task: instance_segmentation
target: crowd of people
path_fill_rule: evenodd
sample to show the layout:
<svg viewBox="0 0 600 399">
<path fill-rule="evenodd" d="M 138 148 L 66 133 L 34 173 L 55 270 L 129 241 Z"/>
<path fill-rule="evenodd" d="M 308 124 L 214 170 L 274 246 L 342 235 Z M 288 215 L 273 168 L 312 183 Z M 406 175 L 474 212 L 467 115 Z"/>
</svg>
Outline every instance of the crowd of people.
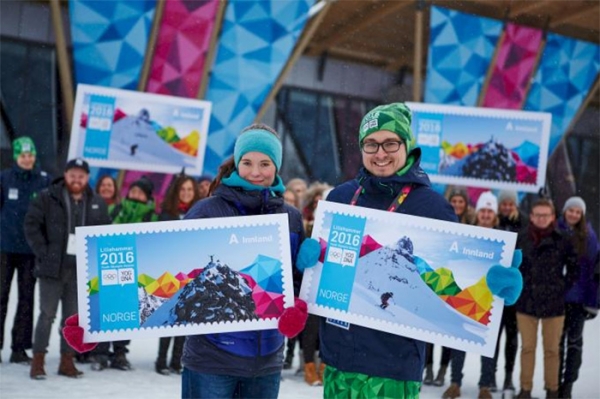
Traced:
<svg viewBox="0 0 600 399">
<path fill-rule="evenodd" d="M 598 264 L 600 245 L 591 225 L 585 220 L 586 204 L 579 196 L 566 201 L 559 214 L 550 198 L 539 198 L 526 213 L 520 209 L 516 191 L 485 192 L 472 199 L 465 187 L 448 187 L 445 196 L 436 192 L 420 166 L 421 152 L 411 128 L 411 111 L 402 102 L 379 106 L 365 115 L 357 132 L 363 162 L 356 178 L 334 188 L 320 181 L 309 184 L 298 177 L 285 183 L 279 175 L 284 155 L 278 133 L 265 124 L 254 124 L 242 130 L 235 143 L 233 156 L 222 164 L 217 175 L 197 178 L 183 174 L 174 176 L 162 204 L 155 204 L 153 182 L 145 176 L 129 185 L 125 198 L 120 198 L 120 181 L 110 176 L 100 176 L 91 190 L 89 164 L 83 159 L 68 160 L 62 176 L 53 180 L 37 166 L 35 144 L 25 136 L 13 141 L 14 166 L 1 174 L 2 267 L 0 344 L 4 343 L 3 333 L 13 275 L 17 273 L 18 303 L 12 334 L 10 363 L 28 364 L 32 380 L 46 379 L 45 360 L 52 328 L 60 303 L 62 327 L 69 316 L 77 313 L 77 289 L 74 227 L 85 226 L 284 213 L 288 215 L 295 291 L 298 296 L 304 270 L 316 264 L 321 248 L 311 237 L 318 200 L 322 200 L 518 233 L 517 246 L 523 257 L 515 256 L 512 268 L 493 266 L 487 277 L 490 291 L 506 301 L 494 358 L 481 357 L 480 398 L 493 398 L 491 393 L 499 389 L 496 380 L 501 334 L 505 334 L 504 361 L 505 369 L 502 390 L 515 391 L 519 385 L 518 398 L 531 398 L 538 328 L 541 323 L 544 358 L 544 387 L 548 398 L 570 398 L 582 363 L 582 332 L 586 321 L 596 316 L 598 309 Z M 421 384 L 444 387 L 448 368 L 450 372 L 450 384 L 440 396 L 447 399 L 459 398 L 466 353 L 443 347 L 439 370 L 434 373 L 433 344 L 352 324 L 345 329 L 314 315 L 306 315 L 306 306 L 299 301 L 285 311 L 278 330 L 254 331 L 161 338 L 154 370 L 160 375 L 181 374 L 183 398 L 236 397 L 278 397 L 281 369 L 291 369 L 297 343 L 300 348 L 300 372 L 309 386 L 323 385 L 325 398 L 418 398 Z M 83 373 L 75 363 L 89 363 L 91 370 L 100 371 L 108 367 L 126 371 L 133 369 L 127 357 L 129 341 L 102 342 L 81 355 L 61 337 L 59 375 L 78 379 Z M 37 281 L 40 295 L 39 318 L 33 326 L 34 287 Z M 399 300 L 391 294 L 381 298 L 382 309 Z M 518 354 L 521 366 L 518 384 L 512 378 Z"/>
</svg>

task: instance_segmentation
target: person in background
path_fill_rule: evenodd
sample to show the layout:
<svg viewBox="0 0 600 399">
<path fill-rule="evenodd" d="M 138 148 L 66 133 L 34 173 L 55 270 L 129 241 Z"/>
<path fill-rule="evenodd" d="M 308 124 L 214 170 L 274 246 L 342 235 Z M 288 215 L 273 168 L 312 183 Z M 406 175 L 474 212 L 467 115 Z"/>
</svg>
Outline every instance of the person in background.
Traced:
<svg viewBox="0 0 600 399">
<path fill-rule="evenodd" d="M 36 148 L 33 141 L 28 137 L 19 137 L 12 142 L 14 164 L 10 168 L 3 171 L 0 176 L 0 242 L 1 252 L 0 275 L 0 351 L 3 347 L 4 341 L 4 329 L 13 277 L 17 273 L 18 300 L 11 335 L 11 354 L 8 362 L 30 365 L 31 359 L 25 350 L 32 349 L 34 295 L 36 280 L 34 275 L 35 257 L 26 240 L 23 226 L 28 207 L 33 198 L 38 196 L 40 191 L 48 187 L 51 180 L 48 174 L 36 166 Z"/>
<path fill-rule="evenodd" d="M 443 386 L 445 382 L 445 376 L 454 352 L 462 352 L 457 354 L 458 358 L 457 362 L 464 361 L 464 352 L 442 347 L 440 363 L 440 368 L 435 379 L 433 377 L 433 360 L 434 344 L 427 344 L 426 355 L 426 366 L 423 384 L 428 385 Z M 476 220 L 476 212 L 469 203 L 469 198 L 465 188 L 456 186 L 449 186 L 446 197 L 453 208 L 456 215 L 460 223 L 467 224 L 474 224 Z M 450 386 L 444 394 L 447 398 L 457 394 L 452 391 L 456 391 L 460 396 L 460 384 L 456 384 L 455 380 L 455 384 Z M 462 379 L 462 374 L 459 372 L 460 379 Z M 463 370 L 461 365 L 460 370 Z"/>
<path fill-rule="evenodd" d="M 475 225 L 480 227 L 491 228 L 496 228 L 499 222 L 498 215 L 498 203 L 497 199 L 491 192 L 487 191 L 480 194 L 476 205 L 475 216 Z M 461 396 L 460 388 L 462 384 L 464 363 L 467 355 L 464 351 L 452 350 L 451 381 L 450 386 L 441 397 L 445 399 L 453 399 Z M 492 399 L 491 390 L 496 386 L 495 379 L 495 368 L 497 361 L 497 356 L 498 352 L 496 351 L 494 358 L 481 356 L 481 371 L 479 383 L 480 391 L 478 397 L 480 399 Z"/>
<path fill-rule="evenodd" d="M 119 203 L 115 205 L 109 215 L 113 224 L 122 224 L 148 222 L 158 220 L 158 216 L 155 212 L 155 204 L 153 200 L 153 183 L 146 177 L 144 176 L 131 184 L 126 197 Z M 127 371 L 133 369 L 126 355 L 129 351 L 127 347 L 131 341 L 128 340 L 112 341 L 112 353 L 110 350 L 111 342 L 101 342 L 90 354 L 92 360 L 91 369 L 95 371 L 101 371 L 109 367 L 120 370 Z M 76 313 L 75 311 L 68 315 Z"/>
<path fill-rule="evenodd" d="M 505 306 L 503 312 L 499 335 L 504 331 L 506 335 L 504 352 L 505 362 L 505 379 L 503 385 L 503 391 L 514 391 L 515 388 L 512 377 L 519 344 L 518 337 L 518 332 L 515 306 Z M 517 233 L 526 228 L 529 222 L 527 215 L 519 210 L 517 193 L 509 190 L 501 190 L 498 195 L 499 207 L 499 229 L 512 232 Z M 499 349 L 499 345 L 496 349 L 496 359 Z"/>
<path fill-rule="evenodd" d="M 120 204 L 120 197 L 118 191 L 116 179 L 109 175 L 104 175 L 99 178 L 96 184 L 95 188 L 95 192 L 102 197 L 107 205 L 108 209 L 109 215 L 113 213 L 115 207 Z"/>
<path fill-rule="evenodd" d="M 319 348 L 319 328 L 321 317 L 311 314 L 308 317 L 305 328 L 300 335 L 302 351 L 304 363 L 304 379 L 307 384 L 313 386 L 319 386 L 323 384 L 323 375 L 325 368 L 325 363 L 321 361 L 317 367 L 317 352 Z M 324 192 L 331 188 L 328 184 L 318 182 L 314 182 L 307 189 L 303 202 L 304 206 L 302 212 L 305 233 L 309 237 L 311 236 L 314 223 L 314 215 L 318 202 L 323 199 Z"/>
<path fill-rule="evenodd" d="M 207 174 L 202 174 L 196 181 L 199 194 L 201 199 L 208 197 L 209 193 L 209 189 L 211 184 L 213 180 L 213 177 Z"/>
<path fill-rule="evenodd" d="M 523 276 L 523 291 L 516 304 L 517 322 L 522 344 L 521 353 L 521 371 L 520 380 L 521 390 L 516 398 L 527 399 L 532 397 L 533 380 L 538 331 L 538 326 L 541 322 L 544 354 L 544 379 L 547 398 L 559 398 L 560 343 L 565 319 L 565 293 L 571 289 L 578 277 L 577 257 L 568 237 L 564 237 L 556 228 L 554 204 L 549 200 L 542 197 L 533 203 L 530 214 L 530 224 L 518 234 L 517 247 L 521 249 L 523 254 L 523 261 L 520 269 Z"/>
<path fill-rule="evenodd" d="M 573 386 L 577 379 L 582 362 L 583 332 L 585 321 L 593 319 L 597 316 L 599 305 L 598 288 L 598 282 L 594 277 L 594 268 L 598 266 L 600 254 L 600 246 L 597 236 L 590 223 L 585 222 L 586 204 L 581 197 L 571 197 L 565 202 L 562 213 L 558 223 L 558 229 L 570 237 L 578 257 L 579 276 L 574 285 L 567 291 L 565 299 L 565 315 L 564 330 L 560 342 L 559 391 L 559 398 L 571 399 Z"/>
<path fill-rule="evenodd" d="M 449 203 L 432 189 L 427 175 L 420 167 L 421 150 L 415 145 L 416 141 L 411 128 L 412 112 L 403 102 L 378 106 L 366 114 L 359 127 L 358 141 L 362 154 L 363 165 L 356 178 L 337 187 L 328 195 L 327 201 L 454 222 L 458 219 Z M 327 365 L 324 374 L 324 398 L 418 398 L 420 390 L 425 360 L 425 342 L 356 325 L 341 328 L 322 321 L 321 326 L 320 356 Z M 493 266 L 488 274 L 497 275 L 493 293 L 499 293 L 502 286 L 511 288 L 510 299 L 519 293 L 520 276 L 517 269 Z"/>
<path fill-rule="evenodd" d="M 469 198 L 466 189 L 462 187 L 451 187 L 447 195 L 447 198 L 454 210 L 454 211 L 458 218 L 460 223 L 467 224 L 474 224 L 476 219 L 475 211 L 469 203 Z"/>
<path fill-rule="evenodd" d="M 284 192 L 283 197 L 285 202 L 290 205 L 296 207 L 298 202 L 295 192 L 290 189 L 286 189 Z"/>
<path fill-rule="evenodd" d="M 44 364 L 51 331 L 59 303 L 62 305 L 62 315 L 61 326 L 64 326 L 67 317 L 77 312 L 77 272 L 75 254 L 75 227 L 110 224 L 106 205 L 102 199 L 94 193 L 89 185 L 89 166 L 85 160 L 78 158 L 69 161 L 66 165 L 63 177 L 56 180 L 45 190 L 31 202 L 24 223 L 25 236 L 36 257 L 35 273 L 39 282 L 40 306 L 40 314 L 36 325 L 33 346 L 33 359 L 30 370 L 30 378 L 38 380 L 46 378 Z M 58 374 L 77 379 L 83 373 L 76 368 L 73 361 L 74 352 L 62 335 L 60 349 L 61 355 Z"/>
<path fill-rule="evenodd" d="M 509 190 L 502 190 L 498 193 L 499 209 L 499 227 L 504 230 L 517 233 L 527 226 L 529 221 L 526 215 L 519 210 L 517 193 Z"/>
<path fill-rule="evenodd" d="M 305 196 L 307 189 L 307 185 L 306 181 L 300 178 L 294 178 L 289 180 L 285 188 L 291 190 L 296 194 L 297 201 L 296 208 L 298 209 L 302 209 L 304 205 L 302 202 Z"/>
<path fill-rule="evenodd" d="M 187 336 L 182 360 L 184 367 L 182 378 L 182 398 L 222 398 L 245 397 L 274 398 L 278 396 L 283 359 L 284 336 L 277 330 L 264 330 Z M 304 234 L 300 212 L 295 208 L 284 203 L 282 196 L 285 188 L 278 174 L 282 160 L 282 146 L 277 132 L 264 124 L 254 124 L 244 129 L 235 142 L 233 159 L 229 159 L 219 168 L 219 172 L 212 184 L 209 197 L 196 203 L 186 215 L 185 219 L 192 219 L 277 214 L 287 214 L 289 220 L 290 242 L 293 268 L 301 258 Z M 296 277 L 294 281 L 296 294 L 299 281 Z M 300 330 L 294 329 L 289 336 L 297 334 Z"/>
<path fill-rule="evenodd" d="M 181 174 L 175 177 L 168 190 L 162 205 L 162 212 L 159 216 L 159 221 L 168 221 L 181 220 L 189 210 L 200 198 L 200 194 L 197 183 L 192 176 Z M 184 335 L 175 337 L 164 337 L 160 338 L 159 343 L 158 357 L 155 363 L 155 371 L 162 375 L 168 375 L 171 373 L 181 374 L 182 370 L 181 358 L 185 339 Z M 168 353 L 171 342 L 173 342 L 171 358 L 169 364 L 167 360 Z"/>
</svg>

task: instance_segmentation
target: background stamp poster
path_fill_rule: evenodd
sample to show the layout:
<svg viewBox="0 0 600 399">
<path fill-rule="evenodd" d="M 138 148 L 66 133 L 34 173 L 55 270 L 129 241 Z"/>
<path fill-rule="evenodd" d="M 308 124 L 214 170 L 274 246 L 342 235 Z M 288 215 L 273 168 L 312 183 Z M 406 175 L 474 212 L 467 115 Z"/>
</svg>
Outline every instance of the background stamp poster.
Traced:
<svg viewBox="0 0 600 399">
<path fill-rule="evenodd" d="M 78 306 L 85 342 L 96 342 L 143 337 L 156 337 L 277 328 L 277 321 L 284 308 L 293 305 L 293 293 L 288 218 L 284 215 L 253 216 L 87 227 L 77 228 Z"/>
<path fill-rule="evenodd" d="M 69 151 L 69 158 L 83 157 L 93 166 L 167 173 L 180 173 L 183 167 L 188 174 L 201 175 L 206 145 L 211 108 L 211 102 L 169 96 L 79 84 L 77 90 Z"/>
<path fill-rule="evenodd" d="M 321 243 L 321 257 L 316 267 L 305 270 L 300 297 L 308 303 L 309 312 L 322 316 L 487 356 L 493 356 L 503 309 L 503 301 L 492 295 L 485 281 L 488 269 L 495 264 L 510 266 L 516 241 L 516 234 L 495 230 L 321 201 L 318 205 L 312 237 Z"/>
<path fill-rule="evenodd" d="M 544 186 L 551 124 L 551 114 L 547 113 L 415 103 L 406 103 L 413 113 L 412 126 L 418 145 L 422 151 L 421 166 L 428 174 L 432 182 L 477 187 L 501 189 L 529 192 L 537 192 Z"/>
</svg>

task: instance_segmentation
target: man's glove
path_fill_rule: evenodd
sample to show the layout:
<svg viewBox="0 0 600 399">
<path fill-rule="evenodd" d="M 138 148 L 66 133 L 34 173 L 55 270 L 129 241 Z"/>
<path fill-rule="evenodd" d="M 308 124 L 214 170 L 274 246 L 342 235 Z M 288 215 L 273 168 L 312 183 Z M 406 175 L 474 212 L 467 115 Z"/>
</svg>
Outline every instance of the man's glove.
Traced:
<svg viewBox="0 0 600 399">
<path fill-rule="evenodd" d="M 285 308 L 278 322 L 278 329 L 282 334 L 288 338 L 292 338 L 298 335 L 304 328 L 308 317 L 307 308 L 307 304 L 303 300 L 296 298 L 294 306 L 292 307 Z"/>
<path fill-rule="evenodd" d="M 65 320 L 65 327 L 62 328 L 63 336 L 68 344 L 75 350 L 80 353 L 88 352 L 94 349 L 97 345 L 97 343 L 84 343 L 83 340 L 84 330 L 79 325 L 78 314 L 74 314 L 69 317 Z"/>
<path fill-rule="evenodd" d="M 585 320 L 591 320 L 595 318 L 598 314 L 598 308 L 591 307 L 587 306 L 584 306 L 584 309 L 586 313 L 585 316 Z"/>
<path fill-rule="evenodd" d="M 486 279 L 487 284 L 493 294 L 503 299 L 504 299 L 506 305 L 512 305 L 516 302 L 520 295 L 523 287 L 523 281 L 522 276 L 518 268 L 522 261 L 522 250 L 515 250 L 511 267 L 507 268 L 500 265 L 495 265 L 490 268 L 487 274 Z"/>
<path fill-rule="evenodd" d="M 296 268 L 303 273 L 305 269 L 313 267 L 317 264 L 319 257 L 321 253 L 321 247 L 318 241 L 312 238 L 306 238 L 302 243 L 299 250 L 296 260 Z"/>
</svg>

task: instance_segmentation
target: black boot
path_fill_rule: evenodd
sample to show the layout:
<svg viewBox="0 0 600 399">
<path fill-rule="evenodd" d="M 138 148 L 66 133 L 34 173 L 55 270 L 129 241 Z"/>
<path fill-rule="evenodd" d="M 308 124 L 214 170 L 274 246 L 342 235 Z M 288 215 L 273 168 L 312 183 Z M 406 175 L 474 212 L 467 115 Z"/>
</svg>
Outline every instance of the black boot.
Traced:
<svg viewBox="0 0 600 399">
<path fill-rule="evenodd" d="M 155 363 L 155 370 L 158 374 L 165 375 L 169 375 L 170 371 L 165 358 L 158 358 Z"/>
<path fill-rule="evenodd" d="M 433 376 L 433 367 L 430 363 L 430 365 L 427 365 L 425 371 L 425 375 L 423 379 L 423 384 L 426 385 L 432 385 L 434 377 Z"/>
<path fill-rule="evenodd" d="M 572 399 L 572 390 L 573 384 L 571 383 L 564 383 L 560 386 L 559 393 L 559 397 L 562 399 Z"/>
<path fill-rule="evenodd" d="M 32 360 L 23 349 L 19 350 L 13 350 L 10 357 L 9 361 L 10 363 L 14 363 L 26 365 L 30 365 L 32 361 Z"/>
</svg>

